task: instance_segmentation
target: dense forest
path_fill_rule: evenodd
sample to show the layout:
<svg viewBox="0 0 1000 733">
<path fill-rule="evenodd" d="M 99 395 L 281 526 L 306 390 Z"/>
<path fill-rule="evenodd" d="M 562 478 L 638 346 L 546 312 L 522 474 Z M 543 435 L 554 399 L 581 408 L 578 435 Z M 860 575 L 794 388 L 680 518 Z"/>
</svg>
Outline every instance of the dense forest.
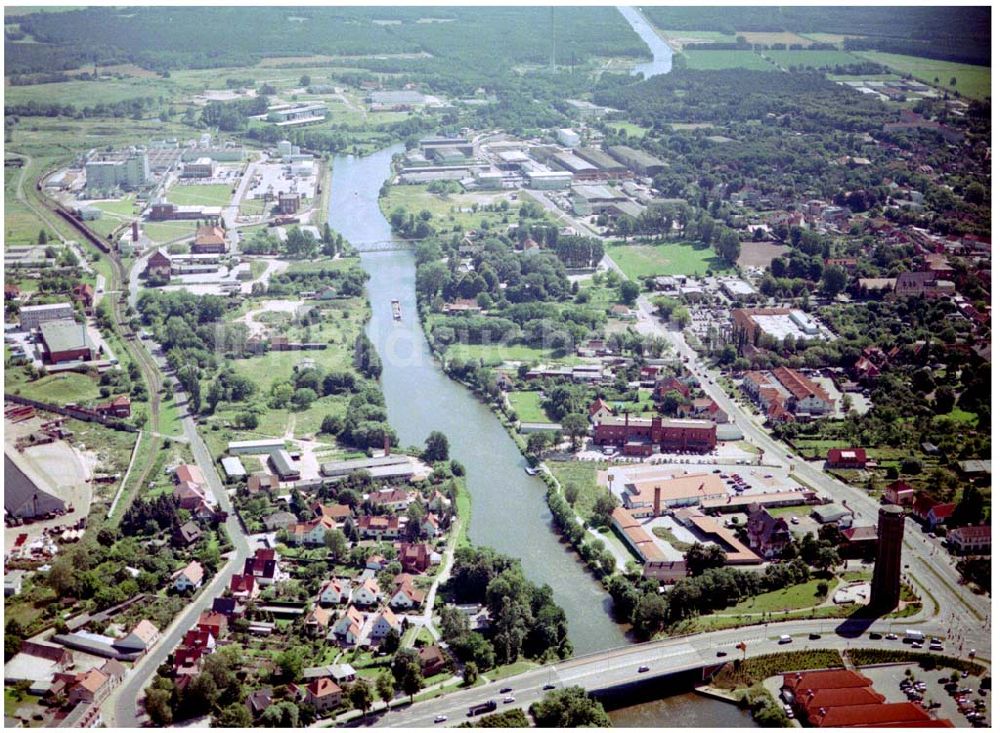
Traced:
<svg viewBox="0 0 1000 733">
<path fill-rule="evenodd" d="M 493 75 L 509 73 L 511 64 L 549 64 L 554 34 L 557 65 L 574 65 L 596 57 L 619 55 L 647 58 L 647 48 L 614 8 L 543 8 L 518 7 L 470 8 L 266 8 L 206 7 L 134 8 L 125 12 L 115 7 L 83 9 L 59 14 L 34 14 L 20 18 L 20 28 L 41 43 L 58 47 L 45 54 L 6 43 L 7 73 L 53 72 L 96 58 L 129 61 L 154 70 L 252 65 L 264 57 L 315 54 L 357 56 L 376 54 L 425 54 L 421 57 L 393 60 L 388 63 L 405 63 L 407 70 L 438 76 L 444 81 L 465 77 L 471 85 L 488 84 Z M 386 60 L 357 58 L 351 63 L 363 68 L 369 60 L 384 72 Z"/>
</svg>

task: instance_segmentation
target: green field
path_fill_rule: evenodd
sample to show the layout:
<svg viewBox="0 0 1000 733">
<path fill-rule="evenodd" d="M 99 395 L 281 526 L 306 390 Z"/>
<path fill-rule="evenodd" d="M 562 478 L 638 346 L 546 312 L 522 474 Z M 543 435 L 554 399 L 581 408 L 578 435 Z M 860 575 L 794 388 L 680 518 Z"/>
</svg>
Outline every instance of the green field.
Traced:
<svg viewBox="0 0 1000 733">
<path fill-rule="evenodd" d="M 640 279 L 650 276 L 667 275 L 703 276 L 709 268 L 716 273 L 729 269 L 726 263 L 717 257 L 712 248 L 679 243 L 668 243 L 653 245 L 610 245 L 606 251 L 630 279 Z"/>
<path fill-rule="evenodd" d="M 525 392 L 512 392 L 508 394 L 508 398 L 512 407 L 516 413 L 520 422 L 533 422 L 537 423 L 552 422 L 541 406 L 541 397 L 539 393 L 534 391 L 527 391 Z"/>
<path fill-rule="evenodd" d="M 390 187 L 388 196 L 379 200 L 381 209 L 387 217 L 398 208 L 415 215 L 424 210 L 431 212 L 430 225 L 438 232 L 461 231 L 480 227 L 484 221 L 489 229 L 519 222 L 518 214 L 521 203 L 521 195 L 515 194 L 518 200 L 511 200 L 509 193 L 484 193 L 467 194 L 463 193 L 437 194 L 429 192 L 426 184 L 414 185 L 395 185 Z M 509 207 L 506 211 L 483 211 L 482 206 L 498 204 L 505 201 Z M 538 224 L 546 223 L 547 219 L 537 219 Z"/>
<path fill-rule="evenodd" d="M 657 29 L 657 33 L 669 43 L 671 42 L 681 44 L 696 44 L 700 42 L 727 43 L 734 43 L 737 37 L 733 34 L 714 31 L 672 30 Z"/>
<path fill-rule="evenodd" d="M 143 231 L 153 242 L 162 243 L 185 237 L 192 237 L 196 229 L 196 223 L 192 221 L 177 221 L 175 222 L 143 222 L 142 227 Z"/>
<path fill-rule="evenodd" d="M 638 125 L 634 123 L 625 121 L 617 121 L 613 122 L 608 122 L 607 126 L 611 129 L 623 132 L 627 135 L 641 138 L 644 137 L 650 128 Z"/>
<path fill-rule="evenodd" d="M 716 70 L 737 68 L 753 70 L 778 71 L 776 67 L 761 56 L 749 50 L 696 50 L 692 47 L 684 50 L 683 55 L 686 60 L 688 68 L 696 70 Z"/>
<path fill-rule="evenodd" d="M 455 344 L 450 346 L 445 353 L 446 360 L 481 361 L 485 366 L 497 366 L 507 361 L 515 361 L 531 363 L 543 361 L 549 363 L 556 361 L 565 364 L 580 361 L 574 357 L 556 357 L 553 349 L 540 348 L 521 344 Z"/>
<path fill-rule="evenodd" d="M 774 50 L 763 51 L 765 56 L 783 68 L 788 68 L 792 66 L 818 68 L 840 66 L 860 63 L 864 61 L 851 53 L 843 51 L 821 50 L 790 50 L 786 51 Z"/>
<path fill-rule="evenodd" d="M 914 78 L 946 90 L 956 90 L 963 96 L 978 99 L 990 98 L 991 72 L 989 67 L 977 66 L 904 55 L 875 52 L 859 52 L 857 55 L 871 61 L 885 65 L 902 74 L 912 74 Z M 951 87 L 949 82 L 952 77 L 956 78 L 956 86 Z"/>
<path fill-rule="evenodd" d="M 579 490 L 579 495 L 574 508 L 578 515 L 586 518 L 590 516 L 594 504 L 598 496 L 607 490 L 597 485 L 597 470 L 606 468 L 607 464 L 601 462 L 581 461 L 548 461 L 546 465 L 564 488 L 571 483 L 576 485 Z"/>
<path fill-rule="evenodd" d="M 170 202 L 181 205 L 227 206 L 232 198 L 232 188 L 226 184 L 179 184 L 170 189 L 166 197 Z"/>
<path fill-rule="evenodd" d="M 5 376 L 5 388 L 25 397 L 42 401 L 63 404 L 70 402 L 81 403 L 99 399 L 100 394 L 97 382 L 86 375 L 70 372 L 46 376 L 32 382 L 27 382 L 21 369 L 10 369 Z"/>
<path fill-rule="evenodd" d="M 121 80 L 83 81 L 66 82 L 21 86 L 8 86 L 4 88 L 6 106 L 22 104 L 32 101 L 43 103 L 57 102 L 61 105 L 69 104 L 80 108 L 89 107 L 100 103 L 111 104 L 127 100 L 146 97 L 171 97 L 172 88 L 168 79 L 129 77 Z"/>
</svg>

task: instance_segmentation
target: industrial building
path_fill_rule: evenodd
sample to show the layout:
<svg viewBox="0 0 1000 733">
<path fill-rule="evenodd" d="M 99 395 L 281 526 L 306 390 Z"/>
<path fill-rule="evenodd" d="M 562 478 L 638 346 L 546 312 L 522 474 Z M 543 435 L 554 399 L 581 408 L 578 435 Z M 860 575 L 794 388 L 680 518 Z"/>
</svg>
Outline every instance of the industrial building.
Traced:
<svg viewBox="0 0 1000 733">
<path fill-rule="evenodd" d="M 75 313 L 73 305 L 68 302 L 61 302 L 41 305 L 25 306 L 20 310 L 20 321 L 21 329 L 27 331 L 37 328 L 45 322 L 64 319 L 72 319 Z"/>
<path fill-rule="evenodd" d="M 93 345 L 87 334 L 87 325 L 68 319 L 43 322 L 40 327 L 44 358 L 47 363 L 56 364 L 79 360 L 88 361 L 93 358 Z"/>
<path fill-rule="evenodd" d="M 607 178 L 621 178 L 629 176 L 631 174 L 626 166 L 598 148 L 586 147 L 574 151 L 575 155 L 597 167 Z"/>
<path fill-rule="evenodd" d="M 568 189 L 572 183 L 573 178 L 573 174 L 567 171 L 531 170 L 525 173 L 527 179 L 529 188 L 540 190 L 561 190 Z"/>
<path fill-rule="evenodd" d="M 211 158 L 206 156 L 184 164 L 181 174 L 182 178 L 211 178 L 215 176 L 216 168 L 216 162 Z"/>
<path fill-rule="evenodd" d="M 301 472 L 294 464 L 293 460 L 288 452 L 284 448 L 271 452 L 268 459 L 268 463 L 282 481 L 299 480 L 301 477 Z"/>
<path fill-rule="evenodd" d="M 191 254 L 222 254 L 226 252 L 226 235 L 224 230 L 220 226 L 214 225 L 200 226 L 197 230 L 194 242 L 191 247 Z"/>
<path fill-rule="evenodd" d="M 622 417 L 612 416 L 602 418 L 594 427 L 594 444 L 618 446 L 627 456 L 650 456 L 655 451 L 663 452 L 680 451 L 708 452 L 716 448 L 716 422 L 704 420 L 665 420 L 661 417 L 645 418 L 630 417 L 627 413 Z"/>
<path fill-rule="evenodd" d="M 637 174 L 644 176 L 653 176 L 665 172 L 668 166 L 665 162 L 643 151 L 626 146 L 612 146 L 608 151 L 611 156 Z"/>
<path fill-rule="evenodd" d="M 106 190 L 117 188 L 134 189 L 143 186 L 150 179 L 150 168 L 146 151 L 133 150 L 123 153 L 101 154 L 87 161 L 85 168 L 87 189 Z"/>
<path fill-rule="evenodd" d="M 766 334 L 780 342 L 789 335 L 796 339 L 817 340 L 825 338 L 824 334 L 816 320 L 799 309 L 779 308 L 752 308 L 750 309 L 736 309 L 732 311 L 734 335 L 739 343 L 756 343 L 760 334 Z"/>
<path fill-rule="evenodd" d="M 222 208 L 217 206 L 180 206 L 170 202 L 161 200 L 152 203 L 148 218 L 152 221 L 179 220 L 193 220 L 217 218 L 221 216 Z"/>
<path fill-rule="evenodd" d="M 298 126 L 320 122 L 326 119 L 327 107 L 324 103 L 312 103 L 303 105 L 283 104 L 269 106 L 267 114 L 253 116 L 249 118 L 271 123 L 279 127 Z"/>
<path fill-rule="evenodd" d="M 280 438 L 274 439 L 266 439 L 235 441 L 231 441 L 228 445 L 228 451 L 231 455 L 252 454 L 264 455 L 284 448 L 284 440 Z"/>
<path fill-rule="evenodd" d="M 581 138 L 574 130 L 567 128 L 557 130 L 556 136 L 561 145 L 571 148 L 578 147 L 581 143 Z"/>
<path fill-rule="evenodd" d="M 571 172 L 575 180 L 593 180 L 604 177 L 601 171 L 595 166 L 572 153 L 564 152 L 554 154 L 551 159 L 554 163 L 564 170 Z"/>
<path fill-rule="evenodd" d="M 464 156 L 470 158 L 475 157 L 475 148 L 474 144 L 463 137 L 433 137 L 422 139 L 419 143 L 421 153 L 429 160 L 434 158 L 434 152 L 441 148 L 454 148 Z"/>
</svg>

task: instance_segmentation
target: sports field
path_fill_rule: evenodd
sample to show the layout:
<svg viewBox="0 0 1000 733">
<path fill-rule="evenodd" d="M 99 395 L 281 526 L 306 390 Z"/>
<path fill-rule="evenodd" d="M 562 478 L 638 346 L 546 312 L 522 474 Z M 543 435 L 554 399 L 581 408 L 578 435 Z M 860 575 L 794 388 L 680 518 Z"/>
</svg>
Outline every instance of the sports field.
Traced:
<svg viewBox="0 0 1000 733">
<path fill-rule="evenodd" d="M 703 276 L 709 268 L 714 272 L 720 272 L 728 268 L 725 262 L 716 257 L 712 248 L 679 243 L 668 243 L 655 245 L 612 245 L 607 248 L 607 253 L 621 268 L 630 279 L 636 280 L 651 276 L 670 275 Z"/>
</svg>

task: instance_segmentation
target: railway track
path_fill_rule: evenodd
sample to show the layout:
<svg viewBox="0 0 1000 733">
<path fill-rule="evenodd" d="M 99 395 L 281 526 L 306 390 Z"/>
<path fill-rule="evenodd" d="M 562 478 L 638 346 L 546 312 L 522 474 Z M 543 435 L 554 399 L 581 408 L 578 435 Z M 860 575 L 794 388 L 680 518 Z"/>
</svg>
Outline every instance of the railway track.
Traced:
<svg viewBox="0 0 1000 733">
<path fill-rule="evenodd" d="M 43 204 L 49 211 L 63 219 L 84 238 L 106 256 L 111 265 L 111 280 L 107 283 L 105 297 L 109 299 L 112 324 L 112 330 L 116 333 L 128 354 L 138 367 L 147 388 L 150 409 L 149 420 L 145 434 L 150 436 L 152 441 L 142 456 L 134 474 L 134 489 L 126 492 L 121 511 L 116 516 L 121 516 L 131 501 L 131 496 L 147 482 L 156 462 L 156 443 L 152 436 L 159 433 L 160 425 L 161 392 L 163 381 L 158 366 L 144 346 L 139 343 L 127 317 L 128 273 L 118 253 L 61 204 L 46 197 L 41 190 L 41 178 L 35 185 Z"/>
</svg>

